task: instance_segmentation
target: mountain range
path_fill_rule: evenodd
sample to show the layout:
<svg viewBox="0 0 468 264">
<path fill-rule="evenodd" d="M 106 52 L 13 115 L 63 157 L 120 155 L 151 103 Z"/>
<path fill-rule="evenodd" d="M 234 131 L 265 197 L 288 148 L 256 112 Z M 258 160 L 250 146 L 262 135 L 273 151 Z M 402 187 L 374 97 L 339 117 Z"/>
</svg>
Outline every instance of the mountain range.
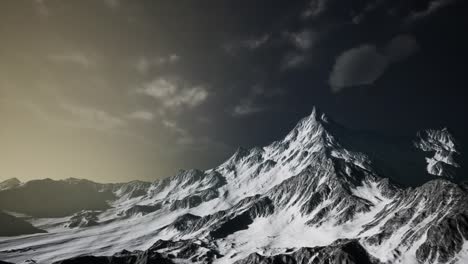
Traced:
<svg viewBox="0 0 468 264">
<path fill-rule="evenodd" d="M 240 148 L 226 161 L 214 168 L 203 171 L 195 169 L 179 171 L 176 175 L 151 182 L 135 181 L 126 183 L 102 184 L 80 179 L 52 180 L 48 179 L 23 182 L 13 179 L 0 183 L 0 227 L 0 263 L 54 263 L 58 264 L 119 263 L 136 264 L 165 263 L 227 263 L 246 264 L 269 263 L 346 263 L 350 264 L 373 263 L 468 263 L 468 186 L 460 147 L 448 129 L 432 129 L 420 131 L 413 139 L 387 136 L 344 128 L 315 108 L 311 114 L 303 119 L 282 139 L 264 147 Z"/>
</svg>

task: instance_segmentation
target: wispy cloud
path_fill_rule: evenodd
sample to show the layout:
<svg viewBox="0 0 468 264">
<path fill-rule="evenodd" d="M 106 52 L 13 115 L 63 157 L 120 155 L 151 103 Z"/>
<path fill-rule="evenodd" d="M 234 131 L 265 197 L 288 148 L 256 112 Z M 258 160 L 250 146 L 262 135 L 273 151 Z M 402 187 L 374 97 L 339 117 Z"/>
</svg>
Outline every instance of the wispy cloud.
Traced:
<svg viewBox="0 0 468 264">
<path fill-rule="evenodd" d="M 97 109 L 91 107 L 87 107 L 76 105 L 61 103 L 61 108 L 68 112 L 74 118 L 67 120 L 68 124 L 81 127 L 91 128 L 99 130 L 109 130 L 119 128 L 121 128 L 126 125 L 126 120 L 118 116 L 110 114 L 110 113 L 103 110 Z"/>
<path fill-rule="evenodd" d="M 421 19 L 423 19 L 430 16 L 434 14 L 441 9 L 458 2 L 458 0 L 434 0 L 430 1 L 426 9 L 424 9 L 420 11 L 413 12 L 406 18 L 406 22 L 410 24 Z"/>
<path fill-rule="evenodd" d="M 181 59 L 179 55 L 175 54 L 170 54 L 170 55 L 163 57 L 156 57 L 158 58 L 151 57 L 147 57 L 143 56 L 139 58 L 135 64 L 135 66 L 136 70 L 142 74 L 144 74 L 148 72 L 151 68 L 156 67 L 161 67 L 173 65 L 175 64 Z"/>
<path fill-rule="evenodd" d="M 79 104 L 64 102 L 58 104 L 59 109 L 63 112 L 59 112 L 43 105 L 27 101 L 23 101 L 19 103 L 38 117 L 47 122 L 55 123 L 74 128 L 79 128 L 90 129 L 106 133 L 133 138 L 146 144 L 152 144 L 155 142 L 151 139 L 147 138 L 136 131 L 132 131 L 128 121 L 131 119 L 132 113 L 125 115 L 114 114 L 105 110 Z M 138 114 L 140 118 L 143 115 Z"/>
<path fill-rule="evenodd" d="M 284 56 L 281 67 L 282 70 L 286 70 L 296 68 L 306 63 L 310 57 L 310 53 L 312 52 L 314 47 L 319 40 L 319 33 L 309 29 L 305 29 L 298 32 L 283 32 L 283 38 L 294 47 L 294 50 L 287 52 Z"/>
<path fill-rule="evenodd" d="M 235 41 L 223 45 L 223 49 L 228 53 L 230 54 L 234 54 L 240 50 L 248 50 L 253 51 L 258 49 L 264 46 L 271 40 L 271 35 L 268 33 L 266 33 L 261 35 L 244 39 L 239 41 Z"/>
<path fill-rule="evenodd" d="M 264 34 L 256 38 L 247 39 L 241 42 L 242 46 L 252 50 L 259 48 L 265 44 L 267 43 L 270 38 L 270 35 L 268 34 Z"/>
<path fill-rule="evenodd" d="M 48 56 L 48 59 L 53 62 L 58 63 L 68 64 L 80 66 L 85 68 L 89 68 L 93 66 L 95 66 L 96 62 L 88 56 L 82 53 L 78 52 L 71 52 L 73 53 L 59 54 L 52 54 Z"/>
<path fill-rule="evenodd" d="M 173 109 L 192 108 L 201 104 L 207 99 L 209 94 L 207 88 L 202 85 L 190 85 L 186 82 L 180 79 L 174 78 L 158 78 L 148 83 L 144 84 L 141 88 L 137 89 L 137 93 L 149 96 L 159 101 L 164 108 L 169 109 Z"/>
<path fill-rule="evenodd" d="M 307 55 L 302 53 L 295 52 L 292 52 L 288 53 L 284 56 L 283 61 L 281 67 L 282 70 L 286 70 L 296 68 L 300 66 L 306 62 L 307 60 Z"/>
<path fill-rule="evenodd" d="M 234 117 L 240 117 L 249 115 L 257 113 L 265 110 L 265 107 L 259 105 L 257 101 L 258 98 L 265 95 L 266 92 L 265 92 L 264 88 L 260 85 L 254 85 L 249 91 L 249 92 L 246 97 L 242 98 L 238 104 L 233 107 L 232 112 L 231 112 Z"/>
<path fill-rule="evenodd" d="M 311 48 L 316 42 L 318 38 L 318 33 L 308 29 L 306 29 L 299 32 L 285 32 L 284 35 L 289 42 L 296 48 L 300 50 L 307 50 Z"/>
<path fill-rule="evenodd" d="M 177 138 L 176 143 L 180 145 L 189 145 L 193 143 L 194 143 L 194 138 L 187 130 L 182 128 L 173 120 L 163 120 L 162 124 L 167 128 L 172 131 L 176 133 Z"/>
<path fill-rule="evenodd" d="M 373 0 L 375 1 L 370 1 L 365 5 L 363 9 L 356 12 L 352 18 L 352 22 L 355 24 L 359 24 L 364 20 L 365 20 L 367 16 L 377 9 L 379 8 L 386 3 L 386 0 Z"/>
<path fill-rule="evenodd" d="M 130 119 L 145 121 L 152 121 L 154 118 L 155 117 L 153 113 L 148 111 L 141 110 L 139 111 L 135 111 L 128 114 L 127 117 Z"/>
<path fill-rule="evenodd" d="M 264 110 L 263 108 L 255 105 L 254 104 L 252 101 L 248 100 L 243 100 L 240 104 L 235 106 L 233 110 L 233 116 L 237 116 L 236 117 L 249 115 L 260 112 Z"/>
<path fill-rule="evenodd" d="M 328 2 L 331 0 L 310 0 L 308 4 L 304 11 L 301 14 L 301 18 L 305 19 L 318 17 L 319 16 L 323 13 L 324 13 L 328 6 Z"/>
</svg>

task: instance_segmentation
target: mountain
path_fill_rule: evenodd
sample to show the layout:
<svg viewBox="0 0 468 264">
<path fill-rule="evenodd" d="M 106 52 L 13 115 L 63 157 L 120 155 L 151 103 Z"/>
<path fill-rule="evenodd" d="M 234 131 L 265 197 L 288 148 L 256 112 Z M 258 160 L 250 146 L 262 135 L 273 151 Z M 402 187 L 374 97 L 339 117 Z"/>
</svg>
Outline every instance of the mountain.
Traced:
<svg viewBox="0 0 468 264">
<path fill-rule="evenodd" d="M 0 183 L 0 191 L 3 190 L 10 189 L 18 186 L 22 183 L 16 178 L 11 178 L 1 182 Z"/>
<path fill-rule="evenodd" d="M 286 137 L 267 146 L 249 149 L 239 148 L 234 155 L 217 167 L 207 170 L 182 170 L 173 176 L 150 183 L 134 182 L 119 184 L 98 184 L 83 180 L 47 182 L 52 186 L 59 184 L 68 190 L 92 185 L 93 194 L 105 194 L 106 207 L 76 206 L 66 214 L 45 218 L 36 211 L 36 217 L 26 219 L 33 225 L 50 233 L 4 238 L 0 238 L 0 259 L 8 262 L 21 263 L 28 261 L 43 263 L 233 263 L 241 264 L 272 263 L 468 263 L 468 186 L 460 181 L 459 169 L 464 165 L 456 160 L 460 154 L 456 142 L 447 130 L 425 130 L 414 139 L 384 137 L 373 133 L 350 130 L 335 123 L 315 108 L 311 115 L 302 119 Z M 35 188 L 25 189 L 27 184 L 0 192 L 0 197 L 14 190 L 23 194 L 36 195 Z M 30 207 L 15 206 L 5 204 L 12 211 L 31 214 Z M 61 191 L 56 197 L 67 195 Z"/>
</svg>

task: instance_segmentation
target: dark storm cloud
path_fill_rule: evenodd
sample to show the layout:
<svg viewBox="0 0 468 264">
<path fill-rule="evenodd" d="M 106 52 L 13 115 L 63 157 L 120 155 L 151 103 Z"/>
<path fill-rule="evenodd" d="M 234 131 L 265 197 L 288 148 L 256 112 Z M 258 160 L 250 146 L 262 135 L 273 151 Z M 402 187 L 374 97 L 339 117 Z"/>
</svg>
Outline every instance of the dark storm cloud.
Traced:
<svg viewBox="0 0 468 264">
<path fill-rule="evenodd" d="M 391 39 L 382 52 L 379 52 L 376 46 L 367 44 L 362 45 L 344 52 L 338 56 L 329 78 L 329 83 L 333 92 L 338 92 L 347 87 L 372 84 L 382 75 L 391 64 L 403 60 L 407 58 L 417 51 L 419 47 L 415 39 L 410 35 L 399 35 Z"/>
<path fill-rule="evenodd" d="M 403 60 L 407 58 L 419 50 L 419 45 L 414 37 L 410 35 L 406 34 L 402 34 L 397 36 L 390 41 L 385 48 L 384 52 L 387 57 L 389 61 L 394 62 Z"/>
<path fill-rule="evenodd" d="M 343 88 L 352 86 L 372 84 L 376 80 L 384 73 L 388 65 L 388 58 L 378 52 L 375 46 L 371 45 L 361 45 L 361 46 L 348 50 L 338 56 L 330 76 L 329 82 L 333 92 L 340 92 Z"/>
</svg>

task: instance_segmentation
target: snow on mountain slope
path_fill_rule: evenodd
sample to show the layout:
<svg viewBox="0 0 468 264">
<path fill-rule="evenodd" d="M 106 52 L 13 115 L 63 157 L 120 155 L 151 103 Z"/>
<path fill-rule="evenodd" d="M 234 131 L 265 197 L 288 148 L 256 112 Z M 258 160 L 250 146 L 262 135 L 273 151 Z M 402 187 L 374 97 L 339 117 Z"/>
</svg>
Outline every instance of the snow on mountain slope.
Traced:
<svg viewBox="0 0 468 264">
<path fill-rule="evenodd" d="M 301 120 L 285 138 L 262 148 L 245 149 L 239 148 L 232 157 L 217 167 L 206 171 L 195 170 L 181 171 L 174 176 L 150 183 L 136 182 L 117 184 L 97 185 L 98 192 L 111 192 L 114 198 L 109 201 L 110 208 L 83 210 L 62 218 L 34 218 L 30 221 L 34 226 L 50 233 L 0 239 L 0 259 L 20 263 L 32 259 L 40 263 L 51 263 L 57 261 L 61 263 L 114 263 L 119 261 L 127 263 L 320 263 L 462 263 L 467 254 L 468 226 L 468 195 L 465 188 L 443 179 L 434 180 L 414 188 L 404 188 L 383 177 L 380 166 L 394 149 L 385 152 L 382 148 L 389 144 L 372 139 L 372 146 L 365 142 L 365 138 L 334 123 L 315 108 L 311 115 Z M 441 149 L 453 148 L 452 138 L 432 134 L 416 145 L 423 150 L 440 151 L 446 164 L 451 160 Z M 401 155 L 408 158 L 408 152 Z M 78 184 L 75 180 L 67 182 Z"/>
</svg>

